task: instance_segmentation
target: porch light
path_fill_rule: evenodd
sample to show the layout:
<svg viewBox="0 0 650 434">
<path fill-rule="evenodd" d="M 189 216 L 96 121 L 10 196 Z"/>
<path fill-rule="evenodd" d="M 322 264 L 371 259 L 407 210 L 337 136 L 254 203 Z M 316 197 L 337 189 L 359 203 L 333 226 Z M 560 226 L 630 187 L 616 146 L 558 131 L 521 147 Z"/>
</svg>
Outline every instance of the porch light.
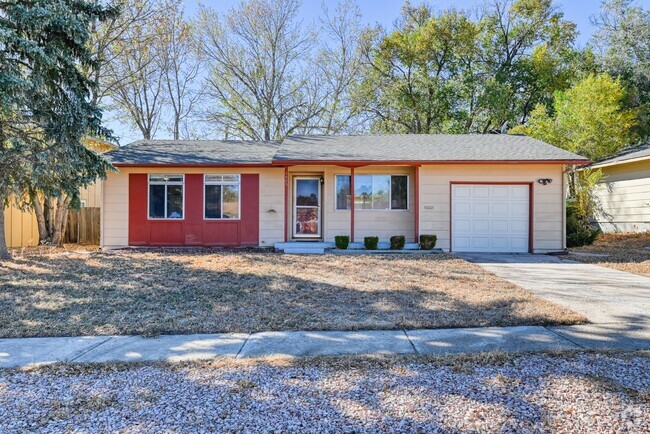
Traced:
<svg viewBox="0 0 650 434">
<path fill-rule="evenodd" d="M 553 180 L 550 178 L 541 178 L 537 180 L 538 183 L 542 185 L 546 185 L 551 184 Z"/>
</svg>

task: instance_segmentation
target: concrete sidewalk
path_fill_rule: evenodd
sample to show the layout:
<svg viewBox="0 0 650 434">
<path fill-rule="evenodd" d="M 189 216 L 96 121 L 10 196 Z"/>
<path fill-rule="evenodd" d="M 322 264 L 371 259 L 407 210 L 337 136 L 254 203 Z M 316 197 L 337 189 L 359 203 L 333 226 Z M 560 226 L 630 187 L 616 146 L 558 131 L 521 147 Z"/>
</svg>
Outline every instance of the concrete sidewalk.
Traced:
<svg viewBox="0 0 650 434">
<path fill-rule="evenodd" d="M 225 357 L 229 358 L 330 356 L 368 354 L 451 354 L 493 351 L 523 352 L 586 349 L 618 349 L 627 350 L 650 349 L 650 327 L 646 324 L 617 324 L 545 327 L 533 326 L 422 330 L 328 331 L 305 331 L 265 332 L 248 334 L 166 335 L 155 338 L 146 338 L 139 336 L 104 336 L 0 339 L 0 367 L 17 367 L 58 362 L 90 363 L 95 362 L 185 361 Z"/>
</svg>

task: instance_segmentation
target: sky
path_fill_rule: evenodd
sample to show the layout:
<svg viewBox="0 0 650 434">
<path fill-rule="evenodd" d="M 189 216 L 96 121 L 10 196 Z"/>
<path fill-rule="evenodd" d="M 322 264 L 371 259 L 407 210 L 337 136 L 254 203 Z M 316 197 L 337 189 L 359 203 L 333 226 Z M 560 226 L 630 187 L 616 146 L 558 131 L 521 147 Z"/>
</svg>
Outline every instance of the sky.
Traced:
<svg viewBox="0 0 650 434">
<path fill-rule="evenodd" d="M 600 9 L 601 0 L 557 0 L 556 4 L 568 20 L 576 23 L 579 34 L 576 42 L 579 47 L 585 47 L 595 29 L 590 20 Z M 398 17 L 404 0 L 357 0 L 361 14 L 362 24 L 374 25 L 378 23 L 387 28 L 391 28 Z M 323 3 L 332 11 L 336 6 L 339 0 L 302 0 L 301 16 L 305 24 L 316 22 Z M 196 12 L 199 3 L 209 7 L 220 13 L 226 12 L 238 4 L 240 0 L 185 0 L 185 7 L 187 14 L 191 16 Z M 122 122 L 115 121 L 111 113 L 106 113 L 107 126 L 112 129 L 122 145 L 141 138 L 140 134 Z M 481 0 L 429 0 L 428 3 L 438 10 L 443 10 L 453 6 L 457 8 L 473 11 L 481 4 Z M 633 3 L 646 9 L 650 9 L 650 0 L 638 0 Z M 167 133 L 162 126 L 155 137 L 162 139 L 167 137 Z M 423 2 L 416 0 L 411 0 L 411 5 L 417 5 Z"/>
</svg>

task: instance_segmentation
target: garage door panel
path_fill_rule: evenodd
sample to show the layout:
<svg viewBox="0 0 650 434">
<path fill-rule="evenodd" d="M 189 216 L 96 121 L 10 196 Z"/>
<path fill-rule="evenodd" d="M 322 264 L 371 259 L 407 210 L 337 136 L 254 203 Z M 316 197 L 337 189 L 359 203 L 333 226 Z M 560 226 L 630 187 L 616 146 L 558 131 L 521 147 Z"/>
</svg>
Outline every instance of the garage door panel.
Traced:
<svg viewBox="0 0 650 434">
<path fill-rule="evenodd" d="M 468 185 L 457 185 L 454 189 L 454 193 L 455 197 L 460 198 L 470 198 L 471 196 L 471 187 Z"/>
<path fill-rule="evenodd" d="M 491 237 L 491 246 L 495 251 L 501 250 L 508 249 L 509 245 L 509 241 L 508 237 Z"/>
<path fill-rule="evenodd" d="M 459 233 L 469 233 L 471 229 L 471 222 L 473 222 L 469 219 L 459 219 L 461 218 L 454 220 L 452 228 L 453 231 Z"/>
<path fill-rule="evenodd" d="M 514 186 L 509 186 L 511 197 L 515 199 L 523 199 L 528 200 L 529 192 L 529 186 L 527 185 L 518 185 Z"/>
<path fill-rule="evenodd" d="M 493 202 L 495 203 L 491 203 L 491 217 L 507 217 L 509 214 L 509 207 L 507 202 Z"/>
<path fill-rule="evenodd" d="M 459 217 L 462 216 L 470 216 L 472 213 L 471 203 L 467 201 L 468 202 L 462 202 L 458 201 L 453 203 L 453 214 Z"/>
<path fill-rule="evenodd" d="M 472 216 L 489 216 L 490 214 L 490 203 L 488 202 L 472 202 L 471 204 Z"/>
<path fill-rule="evenodd" d="M 519 217 L 523 217 L 528 216 L 529 212 L 529 206 L 527 200 L 525 203 L 517 202 L 513 202 L 509 203 L 509 214 L 510 216 Z"/>
<path fill-rule="evenodd" d="M 471 197 L 476 198 L 481 198 L 488 199 L 490 196 L 490 186 L 476 185 L 477 186 L 472 186 L 471 191 Z"/>
<path fill-rule="evenodd" d="M 452 250 L 457 251 L 480 252 L 528 252 L 529 212 L 529 185 L 487 185 L 453 184 L 452 189 Z"/>
<path fill-rule="evenodd" d="M 489 247 L 490 245 L 490 238 L 488 237 L 483 237 L 475 236 L 471 238 L 471 244 L 472 248 L 477 249 L 485 249 Z"/>
<path fill-rule="evenodd" d="M 509 195 L 509 186 L 493 186 L 492 191 L 492 197 L 495 198 L 507 198 Z"/>
<path fill-rule="evenodd" d="M 470 238 L 465 236 L 458 236 L 453 239 L 453 250 L 460 251 L 462 251 L 470 248 L 471 244 L 470 243 Z"/>
<path fill-rule="evenodd" d="M 510 240 L 511 244 L 511 248 L 514 250 L 521 250 L 527 252 L 528 250 L 528 237 L 511 237 Z"/>
<path fill-rule="evenodd" d="M 474 220 L 473 220 L 471 225 L 472 231 L 473 232 L 484 233 L 490 230 L 490 221 L 485 219 L 476 219 Z"/>
<path fill-rule="evenodd" d="M 510 233 L 521 234 L 527 234 L 528 232 L 528 221 L 526 220 L 512 220 L 508 223 L 510 223 L 510 227 L 509 231 Z"/>
<path fill-rule="evenodd" d="M 492 220 L 491 224 L 491 232 L 494 233 L 508 233 L 509 229 L 509 221 L 506 219 L 499 219 L 497 220 Z"/>
</svg>

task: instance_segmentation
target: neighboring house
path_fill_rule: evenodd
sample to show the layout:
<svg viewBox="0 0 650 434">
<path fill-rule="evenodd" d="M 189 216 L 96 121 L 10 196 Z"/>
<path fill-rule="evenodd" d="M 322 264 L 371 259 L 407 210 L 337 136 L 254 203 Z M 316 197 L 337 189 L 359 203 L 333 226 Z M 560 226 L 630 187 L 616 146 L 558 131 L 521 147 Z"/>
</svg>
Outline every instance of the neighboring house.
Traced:
<svg viewBox="0 0 650 434">
<path fill-rule="evenodd" d="M 641 232 L 650 231 L 650 143 L 635 148 L 626 150 L 612 158 L 592 164 L 589 168 L 600 169 L 604 175 L 596 190 L 597 212 L 593 221 L 605 232 Z"/>
<path fill-rule="evenodd" d="M 12 202 L 5 210 L 5 235 L 8 248 L 31 247 L 38 245 L 39 237 L 37 221 L 35 214 L 31 211 L 22 211 L 15 206 Z M 80 198 L 84 207 L 101 207 L 101 183 L 95 183 L 80 190 Z M 117 148 L 117 146 L 99 139 L 90 138 L 86 138 L 84 142 L 86 146 L 98 153 L 104 153 Z"/>
<path fill-rule="evenodd" d="M 228 141 L 138 141 L 107 154 L 108 159 L 121 171 L 109 175 L 103 186 L 101 244 L 105 249 L 132 246 L 270 246 L 287 241 L 333 241 L 336 235 L 351 235 L 352 241 L 361 242 L 365 236 L 377 236 L 385 242 L 393 235 L 405 235 L 408 241 L 417 241 L 419 233 L 438 235 L 438 246 L 446 251 L 503 252 L 545 252 L 562 250 L 565 246 L 564 173 L 567 165 L 587 164 L 587 159 L 528 137 L 513 135 L 370 135 L 365 136 L 291 136 L 282 142 Z"/>
</svg>

